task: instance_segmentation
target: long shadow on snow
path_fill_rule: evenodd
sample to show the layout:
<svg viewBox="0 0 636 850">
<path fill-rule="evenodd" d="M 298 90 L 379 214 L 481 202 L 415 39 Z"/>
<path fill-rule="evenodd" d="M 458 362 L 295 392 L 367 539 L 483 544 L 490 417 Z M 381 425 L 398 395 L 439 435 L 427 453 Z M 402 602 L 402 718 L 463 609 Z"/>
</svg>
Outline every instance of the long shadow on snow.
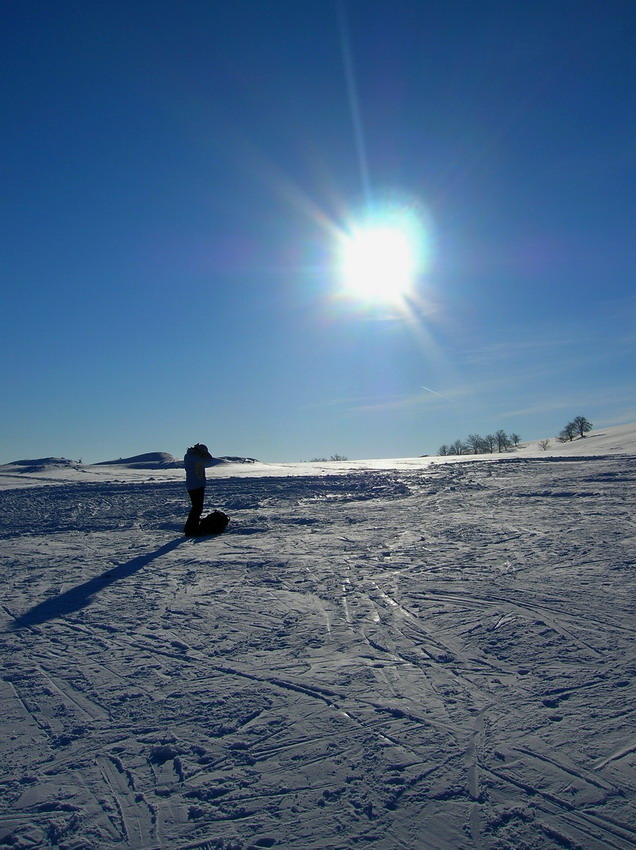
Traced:
<svg viewBox="0 0 636 850">
<path fill-rule="evenodd" d="M 154 552 L 139 556 L 104 573 L 53 598 L 48 599 L 32 608 L 17 618 L 11 626 L 13 630 L 35 625 L 70 614 L 83 608 L 90 604 L 94 595 L 116 581 L 131 576 L 155 560 L 171 551 L 189 538 L 181 537 L 165 544 Z"/>
</svg>

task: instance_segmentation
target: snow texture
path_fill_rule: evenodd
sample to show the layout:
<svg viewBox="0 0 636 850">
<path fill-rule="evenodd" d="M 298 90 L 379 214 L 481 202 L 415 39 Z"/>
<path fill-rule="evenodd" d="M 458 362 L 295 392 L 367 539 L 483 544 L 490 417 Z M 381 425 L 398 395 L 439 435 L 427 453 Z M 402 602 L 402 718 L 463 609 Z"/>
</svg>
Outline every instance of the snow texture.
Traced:
<svg viewBox="0 0 636 850">
<path fill-rule="evenodd" d="M 218 506 L 232 516 L 227 532 L 215 538 L 187 539 L 180 534 L 188 507 L 182 472 L 35 464 L 31 473 L 17 474 L 15 464 L 0 469 L 2 614 L 0 845 L 14 848 L 236 850 L 276 847 L 297 850 L 474 850 L 535 850 L 539 848 L 636 849 L 635 609 L 636 571 L 636 426 L 628 426 L 598 434 L 546 454 L 529 447 L 514 455 L 447 461 L 436 458 L 269 468 L 259 463 L 215 468 L 209 475 L 206 509 Z"/>
</svg>

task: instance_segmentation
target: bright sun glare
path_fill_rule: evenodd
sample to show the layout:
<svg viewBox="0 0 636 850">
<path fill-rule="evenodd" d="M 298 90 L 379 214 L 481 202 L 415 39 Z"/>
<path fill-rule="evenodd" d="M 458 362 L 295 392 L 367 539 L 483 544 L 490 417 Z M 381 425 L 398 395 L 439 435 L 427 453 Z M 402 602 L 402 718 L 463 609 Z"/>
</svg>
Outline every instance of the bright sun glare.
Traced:
<svg viewBox="0 0 636 850">
<path fill-rule="evenodd" d="M 386 303 L 403 301 L 413 289 L 422 266 L 422 232 L 412 216 L 389 214 L 364 222 L 356 224 L 339 237 L 339 272 L 344 293 L 348 296 L 360 300 Z"/>
</svg>

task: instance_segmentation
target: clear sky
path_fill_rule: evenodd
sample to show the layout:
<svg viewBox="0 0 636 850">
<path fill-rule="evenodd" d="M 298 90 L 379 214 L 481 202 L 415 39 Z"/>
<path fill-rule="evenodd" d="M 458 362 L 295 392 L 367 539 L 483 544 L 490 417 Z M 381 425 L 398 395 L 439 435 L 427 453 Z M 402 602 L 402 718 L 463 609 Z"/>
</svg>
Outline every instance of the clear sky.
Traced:
<svg viewBox="0 0 636 850">
<path fill-rule="evenodd" d="M 53 455 L 96 461 L 160 450 L 179 455 L 194 441 L 206 442 L 214 455 L 249 455 L 265 461 L 295 461 L 337 453 L 352 458 L 408 456 L 436 452 L 440 444 L 501 428 L 530 439 L 553 435 L 579 413 L 599 427 L 636 421 L 636 4 L 631 0 L 479 0 L 56 0 L 6 0 L 0 11 L 3 104 L 1 230 L 3 406 L 0 462 Z M 410 293 L 398 302 L 373 302 L 344 293 L 337 260 L 339 241 L 368 210 L 402 212 L 418 222 L 425 255 Z"/>
</svg>

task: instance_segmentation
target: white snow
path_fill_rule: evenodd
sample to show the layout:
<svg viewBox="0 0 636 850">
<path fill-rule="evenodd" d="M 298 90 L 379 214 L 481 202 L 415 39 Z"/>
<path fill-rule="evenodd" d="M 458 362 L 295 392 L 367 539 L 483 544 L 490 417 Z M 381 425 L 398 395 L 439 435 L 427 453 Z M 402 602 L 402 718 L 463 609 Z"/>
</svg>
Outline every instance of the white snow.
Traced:
<svg viewBox="0 0 636 850">
<path fill-rule="evenodd" d="M 228 464 L 210 470 L 206 504 L 231 514 L 230 528 L 217 538 L 189 539 L 180 536 L 188 505 L 181 470 L 51 463 L 30 470 L 10 465 L 0 468 L 1 632 L 0 845 L 14 848 L 236 850 L 276 847 L 297 850 L 421 850 L 516 850 L 636 848 L 635 606 L 636 574 L 636 425 L 608 429 L 544 452 L 534 443 L 508 455 L 298 464 Z"/>
</svg>

